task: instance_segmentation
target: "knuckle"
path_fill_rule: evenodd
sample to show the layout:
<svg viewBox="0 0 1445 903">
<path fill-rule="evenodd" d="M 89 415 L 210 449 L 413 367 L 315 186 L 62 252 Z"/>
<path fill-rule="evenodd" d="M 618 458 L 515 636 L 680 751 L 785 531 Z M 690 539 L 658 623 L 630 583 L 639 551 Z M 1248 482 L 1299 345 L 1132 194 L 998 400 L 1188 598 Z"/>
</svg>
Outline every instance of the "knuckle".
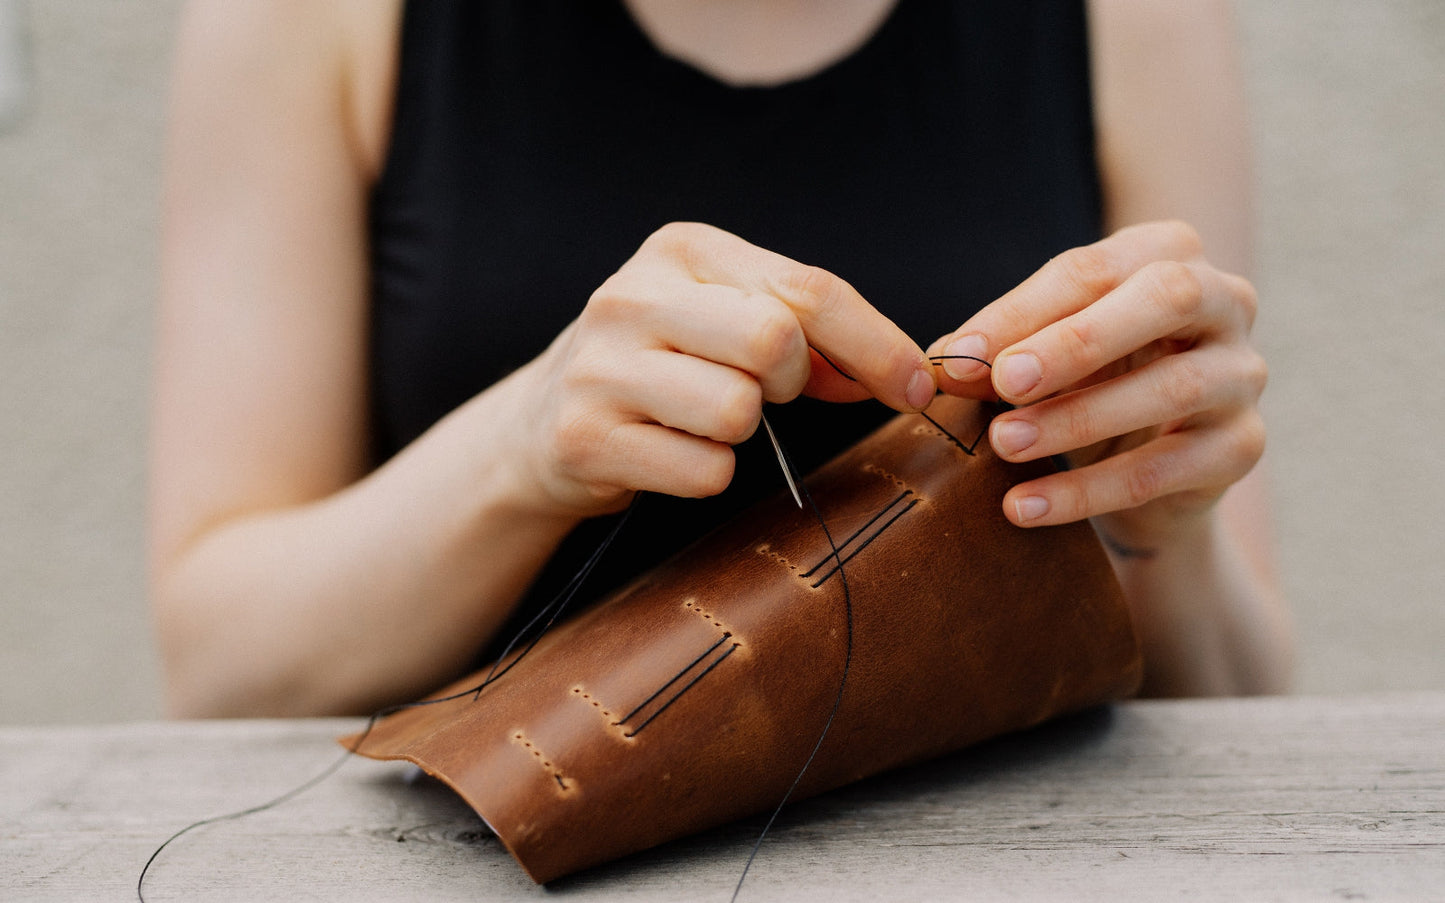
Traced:
<svg viewBox="0 0 1445 903">
<path fill-rule="evenodd" d="M 1064 433 L 1062 438 L 1069 448 L 1082 448 L 1106 437 L 1098 434 L 1097 419 L 1087 405 L 1073 403 L 1060 406 L 1059 413 L 1063 421 L 1062 425 Z"/>
<path fill-rule="evenodd" d="M 1132 508 L 1140 506 L 1163 495 L 1169 483 L 1169 472 L 1171 464 L 1167 456 L 1157 456 L 1138 461 L 1126 470 L 1123 489 L 1124 495 L 1124 507 Z"/>
<path fill-rule="evenodd" d="M 1258 352 L 1251 348 L 1245 357 L 1242 376 L 1243 382 L 1254 398 L 1258 398 L 1264 391 L 1269 379 L 1269 365 L 1265 358 Z"/>
<path fill-rule="evenodd" d="M 713 438 L 729 444 L 737 444 L 752 435 L 761 417 L 762 403 L 762 387 L 753 380 L 739 376 L 721 395 L 714 421 L 716 425 Z"/>
<path fill-rule="evenodd" d="M 1072 363 L 1090 371 L 1096 369 L 1096 364 L 1101 365 L 1104 361 L 1098 361 L 1100 345 L 1100 329 L 1096 321 L 1085 313 L 1081 313 L 1064 320 L 1060 325 L 1064 342 L 1064 351 Z"/>
<path fill-rule="evenodd" d="M 1050 497 L 1051 514 L 1056 515 L 1057 519 L 1064 522 L 1074 521 L 1093 514 L 1091 493 L 1088 484 L 1076 474 L 1066 474 Z"/>
<path fill-rule="evenodd" d="M 1173 360 L 1173 365 L 1165 370 L 1160 381 L 1159 390 L 1172 417 L 1195 413 L 1203 407 L 1207 392 L 1206 376 L 1200 366 L 1186 355 L 1178 355 Z"/>
<path fill-rule="evenodd" d="M 552 455 L 560 470 L 583 478 L 595 470 L 605 447 L 609 429 L 597 412 L 583 406 L 577 405 L 568 407 L 559 412 L 550 429 L 550 444 Z"/>
<path fill-rule="evenodd" d="M 840 278 L 820 267 L 803 264 L 797 264 L 787 268 L 782 275 L 780 288 L 783 299 L 794 309 L 814 319 L 824 319 L 838 306 L 842 299 L 844 283 Z"/>
<path fill-rule="evenodd" d="M 690 222 L 670 222 L 661 227 L 645 239 L 639 251 L 639 256 L 659 258 L 688 273 L 696 273 L 702 266 L 711 245 L 709 237 L 720 230 L 702 223 Z"/>
<path fill-rule="evenodd" d="M 621 299 L 626 294 L 622 289 L 623 279 L 617 274 L 613 274 L 592 292 L 584 309 L 584 314 L 594 314 Z"/>
<path fill-rule="evenodd" d="M 688 251 L 697 241 L 702 228 L 701 224 L 689 222 L 670 222 L 660 227 L 648 236 L 643 243 L 644 248 L 671 256 Z"/>
<path fill-rule="evenodd" d="M 1233 455 L 1241 467 L 1241 473 L 1246 472 L 1254 466 L 1263 456 L 1267 442 L 1267 432 L 1262 419 L 1255 412 L 1241 421 L 1233 432 Z"/>
<path fill-rule="evenodd" d="M 1187 320 L 1192 319 L 1198 312 L 1203 302 L 1204 295 L 1202 281 L 1190 266 L 1176 261 L 1155 261 L 1145 266 L 1144 273 L 1152 283 L 1154 296 L 1176 317 Z"/>
<path fill-rule="evenodd" d="M 1234 296 L 1235 302 L 1243 318 L 1246 330 L 1252 329 L 1258 314 L 1258 294 L 1254 284 L 1244 277 L 1226 273 L 1226 282 Z"/>
<path fill-rule="evenodd" d="M 1203 241 L 1197 230 L 1191 224 L 1182 220 L 1173 219 L 1161 221 L 1155 224 L 1162 234 L 1167 245 L 1174 249 L 1178 256 L 1186 259 L 1202 255 L 1203 251 Z"/>
<path fill-rule="evenodd" d="M 1101 297 L 1118 286 L 1122 280 L 1118 264 L 1107 249 L 1097 244 L 1068 249 L 1053 260 L 1065 278 L 1076 285 L 1089 297 Z"/>
<path fill-rule="evenodd" d="M 647 304 L 635 289 L 632 281 L 622 270 L 605 280 L 590 296 L 581 316 L 584 321 L 602 323 L 635 322 L 641 317 Z"/>
<path fill-rule="evenodd" d="M 715 496 L 725 491 L 731 483 L 735 468 L 735 456 L 731 448 L 717 447 L 698 464 L 686 492 L 690 496 L 700 498 Z"/>
<path fill-rule="evenodd" d="M 749 334 L 746 352 L 752 372 L 761 373 L 773 370 L 793 355 L 800 353 L 807 346 L 798 321 L 788 309 L 775 303 L 766 307 Z"/>
</svg>

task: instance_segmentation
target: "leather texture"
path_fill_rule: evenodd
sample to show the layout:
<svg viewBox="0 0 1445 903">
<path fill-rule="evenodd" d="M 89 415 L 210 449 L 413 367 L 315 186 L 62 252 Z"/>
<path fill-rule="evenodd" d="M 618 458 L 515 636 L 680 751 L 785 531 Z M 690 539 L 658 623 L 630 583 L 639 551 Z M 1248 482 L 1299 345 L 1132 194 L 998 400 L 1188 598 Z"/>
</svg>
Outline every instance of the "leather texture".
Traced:
<svg viewBox="0 0 1445 903">
<path fill-rule="evenodd" d="M 1127 696 L 1138 688 L 1142 662 L 1127 608 L 1103 550 L 1088 524 L 1023 530 L 1004 520 L 1000 501 L 1009 486 L 1049 471 L 1050 464 L 1013 465 L 997 460 L 982 437 L 993 406 L 941 397 L 928 412 L 949 434 L 919 415 L 900 415 L 805 481 L 839 555 L 810 509 L 800 510 L 786 492 L 756 507 L 608 598 L 548 632 L 512 670 L 477 696 L 398 712 L 378 722 L 358 751 L 373 758 L 410 760 L 451 786 L 484 818 L 534 881 L 541 882 L 777 805 L 809 756 L 837 700 L 851 641 L 851 657 L 835 721 L 791 799 L 800 799 L 903 764 L 933 757 L 1064 712 Z M 437 695 L 480 684 L 481 671 Z"/>
</svg>

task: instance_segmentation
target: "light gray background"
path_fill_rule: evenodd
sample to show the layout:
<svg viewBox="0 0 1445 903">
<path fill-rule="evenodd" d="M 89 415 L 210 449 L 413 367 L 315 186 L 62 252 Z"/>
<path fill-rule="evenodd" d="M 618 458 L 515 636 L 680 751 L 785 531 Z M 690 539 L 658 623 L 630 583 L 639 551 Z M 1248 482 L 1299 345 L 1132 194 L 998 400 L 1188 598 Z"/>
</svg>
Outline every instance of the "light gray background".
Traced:
<svg viewBox="0 0 1445 903">
<path fill-rule="evenodd" d="M 1302 645 L 1297 689 L 1310 694 L 1400 688 L 1445 688 L 1445 553 L 1438 524 L 1445 502 L 1445 392 L 1440 375 L 1445 329 L 1445 5 L 1435 0 L 1245 0 L 1240 16 L 1252 90 L 1259 169 L 1259 337 L 1273 365 L 1267 404 L 1284 578 L 1296 608 Z M 143 590 L 144 457 L 163 105 L 176 2 L 0 1 L 0 27 L 17 18 L 28 36 L 20 69 L 10 65 L 15 51 L 0 34 L 0 101 L 10 96 L 17 70 L 29 81 L 27 107 L 9 120 L 0 108 L 0 673 L 0 722 L 107 721 L 158 716 L 158 679 Z"/>
</svg>

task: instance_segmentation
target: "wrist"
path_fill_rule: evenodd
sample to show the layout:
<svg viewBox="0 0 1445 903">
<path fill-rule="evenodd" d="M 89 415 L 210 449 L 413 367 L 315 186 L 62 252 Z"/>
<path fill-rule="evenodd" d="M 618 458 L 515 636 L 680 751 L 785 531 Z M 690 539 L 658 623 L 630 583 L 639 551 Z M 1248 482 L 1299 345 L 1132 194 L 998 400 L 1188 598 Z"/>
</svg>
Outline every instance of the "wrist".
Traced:
<svg viewBox="0 0 1445 903">
<path fill-rule="evenodd" d="M 1153 505 L 1144 508 L 1121 511 L 1094 517 L 1090 521 L 1105 548 L 1116 561 L 1151 561 L 1162 557 L 1172 558 L 1184 553 L 1195 553 L 1210 546 L 1218 537 L 1219 519 L 1214 501 L 1204 504 L 1173 505 L 1157 500 Z"/>
</svg>

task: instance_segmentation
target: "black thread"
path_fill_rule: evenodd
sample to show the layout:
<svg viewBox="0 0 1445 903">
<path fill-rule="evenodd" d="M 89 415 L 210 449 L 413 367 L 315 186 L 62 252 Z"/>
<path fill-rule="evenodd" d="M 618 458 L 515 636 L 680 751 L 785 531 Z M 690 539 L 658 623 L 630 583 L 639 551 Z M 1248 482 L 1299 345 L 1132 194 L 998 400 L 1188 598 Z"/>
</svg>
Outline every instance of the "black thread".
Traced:
<svg viewBox="0 0 1445 903">
<path fill-rule="evenodd" d="M 853 653 L 853 616 L 850 591 L 842 559 L 825 519 L 802 480 L 798 477 L 790 458 L 780 444 L 779 449 L 783 464 L 794 477 L 800 493 L 815 517 L 838 563 L 838 571 L 842 587 L 845 618 L 845 650 L 838 688 L 832 707 L 812 750 L 765 824 L 750 852 L 731 898 L 731 903 L 735 903 L 765 837 L 814 760 L 831 729 L 842 703 L 850 670 Z"/>
<path fill-rule="evenodd" d="M 906 489 L 886 505 L 841 544 L 835 552 L 846 548 L 898 503 L 913 493 L 911 489 Z M 833 556 L 826 555 L 819 563 L 807 571 L 798 575 L 801 579 L 810 577 Z"/>
<path fill-rule="evenodd" d="M 873 541 L 879 537 L 885 530 L 910 510 L 918 503 L 919 499 L 914 499 L 853 551 L 814 583 L 810 586 L 816 589 L 824 583 L 835 573 L 841 573 L 841 568 L 846 562 L 850 561 Z"/>
<path fill-rule="evenodd" d="M 552 626 L 574 597 L 601 558 L 603 554 L 611 545 L 637 506 L 644 493 L 637 492 L 602 542 L 556 596 L 538 611 L 509 641 L 494 663 L 487 676 L 475 690 L 474 701 L 485 687 L 508 672 L 529 653 Z M 513 661 L 499 671 L 500 664 L 520 640 L 551 609 L 551 614 L 543 626 Z"/>
<path fill-rule="evenodd" d="M 441 698 L 409 702 L 384 708 L 371 714 L 363 730 L 353 744 L 342 752 L 339 758 L 324 770 L 302 784 L 265 803 L 245 809 L 196 821 L 175 832 L 154 850 L 141 869 L 136 886 L 137 899 L 144 903 L 143 883 L 150 867 L 165 849 L 175 840 L 195 829 L 220 822 L 238 819 L 274 808 L 302 794 L 332 775 L 360 748 L 380 718 L 407 709 L 453 701 L 471 694 L 473 689 L 469 688 L 460 692 Z"/>
<path fill-rule="evenodd" d="M 171 843 L 195 829 L 220 822 L 238 819 L 276 807 L 300 795 L 334 774 L 352 755 L 356 754 L 381 718 L 405 710 L 449 702 L 471 695 L 474 701 L 487 686 L 499 679 L 527 655 L 566 607 L 634 511 L 642 494 L 638 491 L 599 546 L 563 589 L 511 639 L 483 681 L 478 685 L 444 697 L 407 702 L 385 707 L 372 713 L 354 743 L 344 750 L 338 759 L 311 779 L 265 803 L 234 812 L 198 820 L 173 833 L 154 850 L 144 864 L 137 878 L 136 893 L 138 901 L 145 903 L 143 884 L 150 867 Z M 504 668 L 498 669 L 501 662 L 526 632 L 531 629 L 548 609 L 555 609 L 537 636 Z"/>
<path fill-rule="evenodd" d="M 842 369 L 842 368 L 823 352 L 814 346 L 809 345 L 809 348 L 817 354 L 826 363 L 835 371 L 844 378 L 852 382 L 858 382 L 855 378 Z"/>
<path fill-rule="evenodd" d="M 939 367 L 943 366 L 943 361 L 950 360 L 971 360 L 983 364 L 991 369 L 991 363 L 984 359 L 979 357 L 968 355 L 932 355 L 927 358 L 934 366 Z"/>
<path fill-rule="evenodd" d="M 927 358 L 935 367 L 943 367 L 943 361 L 950 360 L 971 360 L 982 364 L 991 369 L 991 363 L 983 358 L 969 355 L 932 355 Z M 849 381 L 856 382 L 856 378 L 847 373 L 834 361 L 819 349 L 814 346 L 808 346 L 814 352 L 837 373 Z"/>
<path fill-rule="evenodd" d="M 935 419 L 924 412 L 920 411 L 919 414 L 966 454 L 970 456 L 975 456 L 975 450 L 987 431 L 987 424 L 970 446 L 965 444 Z"/>
<path fill-rule="evenodd" d="M 733 635 L 725 631 L 722 636 L 702 653 L 675 675 L 614 724 L 614 726 L 621 726 L 634 716 L 664 692 L 674 683 L 682 678 L 728 639 Z"/>
<path fill-rule="evenodd" d="M 309 780 L 267 802 L 238 811 L 198 820 L 173 833 L 152 852 L 140 871 L 136 885 L 137 899 L 144 903 L 143 883 L 151 866 L 171 843 L 195 829 L 220 822 L 238 819 L 279 806 L 311 789 L 336 772 L 366 741 L 379 719 L 401 711 L 449 702 L 471 695 L 475 701 L 486 687 L 502 677 L 525 658 L 561 615 L 632 513 L 643 494 L 639 491 L 600 545 L 561 591 L 512 637 L 481 683 L 448 696 L 397 704 L 372 712 L 357 738 L 335 762 Z M 844 559 L 821 512 L 781 445 L 781 462 L 794 481 L 825 536 L 837 564 L 814 587 L 838 573 L 842 585 L 845 620 L 845 649 L 838 687 L 831 710 L 810 753 L 762 829 L 749 854 L 731 898 L 735 902 L 766 836 L 818 754 L 841 708 L 853 657 L 853 618 L 851 594 L 844 565 L 919 501 L 914 500 Z M 627 736 L 633 736 L 736 650 L 740 644 L 735 643 Z M 504 668 L 500 665 L 520 641 L 545 615 L 548 619 L 534 638 Z M 857 381 L 818 349 L 812 349 L 846 380 Z M 941 355 L 929 358 L 937 366 L 944 359 L 967 358 L 992 366 L 977 357 Z M 968 453 L 973 453 L 929 416 L 922 415 Z M 727 633 L 691 665 L 689 669 L 729 637 Z M 679 678 L 681 674 L 664 685 L 648 702 Z M 557 775 L 553 775 L 565 791 L 566 786 Z M 887 512 L 901 496 L 882 511 Z"/>
<path fill-rule="evenodd" d="M 634 737 L 716 667 L 739 647 L 741 643 L 733 643 L 729 648 L 725 650 L 704 669 L 679 690 L 632 731 L 623 735 L 629 738 Z"/>
</svg>

